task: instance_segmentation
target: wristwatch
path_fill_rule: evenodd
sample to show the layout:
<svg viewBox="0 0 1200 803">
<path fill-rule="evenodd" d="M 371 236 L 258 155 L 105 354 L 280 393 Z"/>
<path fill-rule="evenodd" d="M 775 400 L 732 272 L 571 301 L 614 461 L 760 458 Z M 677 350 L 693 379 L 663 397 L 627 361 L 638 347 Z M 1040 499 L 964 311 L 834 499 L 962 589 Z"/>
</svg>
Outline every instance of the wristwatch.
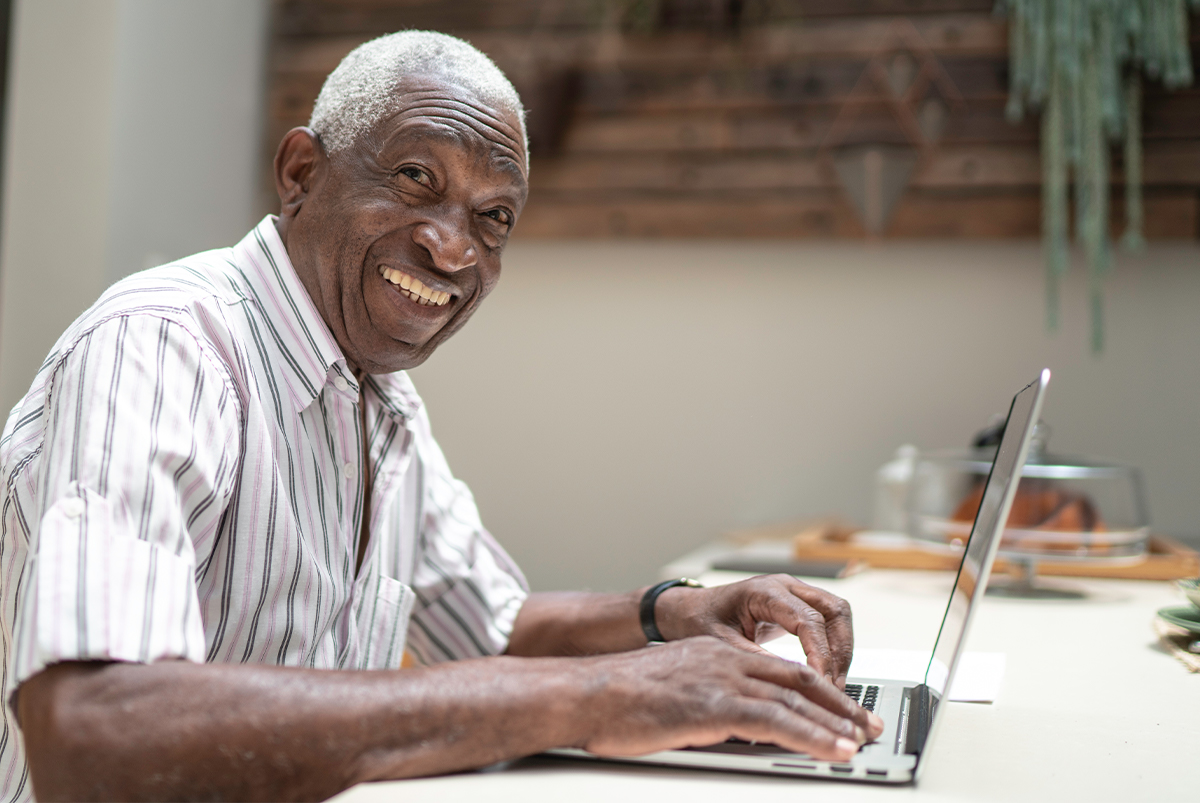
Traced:
<svg viewBox="0 0 1200 803">
<path fill-rule="evenodd" d="M 662 642 L 666 640 L 658 629 L 655 617 L 655 606 L 658 596 L 667 589 L 681 586 L 693 588 L 704 588 L 702 584 L 692 578 L 680 578 L 662 582 L 649 588 L 642 597 L 640 605 L 640 624 L 648 642 Z"/>
</svg>

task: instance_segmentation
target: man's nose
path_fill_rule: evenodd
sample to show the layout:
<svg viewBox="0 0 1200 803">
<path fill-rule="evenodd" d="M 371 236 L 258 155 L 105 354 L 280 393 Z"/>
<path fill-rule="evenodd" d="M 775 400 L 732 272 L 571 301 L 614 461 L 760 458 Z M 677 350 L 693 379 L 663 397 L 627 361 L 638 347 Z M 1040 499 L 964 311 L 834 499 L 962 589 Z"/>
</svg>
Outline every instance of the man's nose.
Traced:
<svg viewBox="0 0 1200 803">
<path fill-rule="evenodd" d="M 451 273 L 474 266 L 478 260 L 478 255 L 469 235 L 462 227 L 443 222 L 432 221 L 418 224 L 413 233 L 413 241 L 423 247 L 430 253 L 436 268 L 444 272 Z"/>
</svg>

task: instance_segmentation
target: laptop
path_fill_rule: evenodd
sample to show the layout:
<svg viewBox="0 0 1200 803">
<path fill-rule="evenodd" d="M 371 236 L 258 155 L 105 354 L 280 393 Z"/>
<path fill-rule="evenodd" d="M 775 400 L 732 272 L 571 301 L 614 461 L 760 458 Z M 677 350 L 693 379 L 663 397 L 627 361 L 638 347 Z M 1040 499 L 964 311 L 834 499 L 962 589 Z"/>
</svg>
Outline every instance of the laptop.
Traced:
<svg viewBox="0 0 1200 803">
<path fill-rule="evenodd" d="M 875 678 L 849 678 L 845 692 L 885 721 L 885 730 L 875 741 L 863 746 L 850 762 L 831 762 L 771 745 L 732 740 L 715 745 L 664 751 L 637 757 L 610 758 L 597 756 L 578 749 L 550 750 L 551 755 L 580 758 L 890 784 L 915 783 L 940 722 L 940 701 L 953 682 L 976 605 L 983 596 L 1027 455 L 1032 431 L 1039 416 L 1050 373 L 1048 369 L 1015 395 L 969 538 L 922 684 Z"/>
</svg>

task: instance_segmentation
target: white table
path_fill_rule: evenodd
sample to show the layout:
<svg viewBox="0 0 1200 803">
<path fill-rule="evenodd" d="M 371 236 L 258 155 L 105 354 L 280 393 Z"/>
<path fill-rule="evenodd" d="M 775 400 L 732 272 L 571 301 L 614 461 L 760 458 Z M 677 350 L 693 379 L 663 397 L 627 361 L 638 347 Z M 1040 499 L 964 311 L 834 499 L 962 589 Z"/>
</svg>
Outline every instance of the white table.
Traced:
<svg viewBox="0 0 1200 803">
<path fill-rule="evenodd" d="M 1051 581 L 1085 591 L 1088 599 L 1076 601 L 1026 601 L 987 597 L 977 613 L 967 649 L 1007 653 L 1007 666 L 1002 691 L 994 704 L 949 703 L 918 787 L 894 788 L 737 774 L 533 758 L 496 770 L 429 779 L 360 785 L 336 799 L 347 801 L 554 801 L 612 803 L 649 800 L 734 802 L 753 796 L 753 801 L 990 801 L 1194 801 L 1200 799 L 1200 679 L 1158 648 L 1150 625 L 1158 608 L 1187 601 L 1170 583 L 1064 578 Z M 857 645 L 877 648 L 931 649 L 953 578 L 945 573 L 872 569 L 844 580 L 813 581 L 848 599 L 854 608 Z M 710 571 L 699 578 L 709 584 L 737 579 L 742 575 Z M 666 567 L 663 574 L 678 576 L 695 567 L 686 561 Z"/>
</svg>

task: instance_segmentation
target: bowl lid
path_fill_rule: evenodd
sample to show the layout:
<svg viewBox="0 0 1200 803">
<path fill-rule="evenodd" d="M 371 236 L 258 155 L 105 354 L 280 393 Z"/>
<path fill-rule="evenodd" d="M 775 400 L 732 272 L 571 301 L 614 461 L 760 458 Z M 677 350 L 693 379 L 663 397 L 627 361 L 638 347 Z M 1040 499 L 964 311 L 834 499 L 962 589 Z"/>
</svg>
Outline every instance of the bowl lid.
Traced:
<svg viewBox="0 0 1200 803">
<path fill-rule="evenodd" d="M 1022 476 L 1057 479 L 1121 479 L 1138 482 L 1139 470 L 1132 466 L 1077 456 L 1041 453 L 1030 455 L 1022 471 Z M 990 472 L 995 452 L 994 446 L 966 451 L 943 451 L 922 453 L 922 459 L 955 466 L 966 472 L 984 474 Z"/>
<path fill-rule="evenodd" d="M 1126 480 L 1135 486 L 1140 485 L 1140 474 L 1135 467 L 1086 457 L 1054 454 L 1046 451 L 1052 429 L 1040 419 L 1035 426 L 1022 476 L 1053 479 L 1107 479 Z M 1007 420 L 997 416 L 973 438 L 970 450 L 966 452 L 945 451 L 928 453 L 924 456 L 945 464 L 956 464 L 962 471 L 985 474 L 990 471 Z"/>
</svg>

